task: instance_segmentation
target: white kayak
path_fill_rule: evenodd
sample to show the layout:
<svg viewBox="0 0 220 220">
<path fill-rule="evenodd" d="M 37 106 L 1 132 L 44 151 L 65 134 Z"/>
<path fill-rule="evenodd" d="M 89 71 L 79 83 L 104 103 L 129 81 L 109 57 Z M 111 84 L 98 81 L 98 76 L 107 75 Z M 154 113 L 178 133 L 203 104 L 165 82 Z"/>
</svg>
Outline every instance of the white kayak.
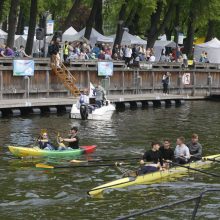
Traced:
<svg viewBox="0 0 220 220">
<path fill-rule="evenodd" d="M 77 104 L 73 104 L 70 114 L 70 118 L 74 119 L 91 120 L 110 120 L 115 110 L 115 106 L 108 101 L 107 100 L 107 104 L 100 107 L 99 108 L 94 106 L 91 107 L 87 105 L 81 105 L 80 108 L 76 108 L 78 107 Z"/>
</svg>

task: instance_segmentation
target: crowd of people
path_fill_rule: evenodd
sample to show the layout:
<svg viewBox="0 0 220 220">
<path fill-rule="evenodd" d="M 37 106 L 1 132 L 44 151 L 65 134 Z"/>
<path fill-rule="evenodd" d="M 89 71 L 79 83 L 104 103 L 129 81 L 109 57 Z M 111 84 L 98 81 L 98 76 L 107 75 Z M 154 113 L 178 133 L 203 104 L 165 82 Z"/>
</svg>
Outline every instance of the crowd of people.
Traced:
<svg viewBox="0 0 220 220">
<path fill-rule="evenodd" d="M 30 56 L 25 53 L 25 49 L 23 45 L 21 45 L 19 49 L 13 48 L 15 49 L 10 48 L 8 45 L 0 44 L 0 56 L 3 57 L 19 57 L 23 58 L 24 57 L 32 57 Z"/>
<path fill-rule="evenodd" d="M 149 61 L 154 62 L 155 58 L 153 49 L 145 49 L 145 46 L 133 45 L 134 46 L 126 45 L 118 45 L 116 44 L 113 48 L 111 44 L 105 43 L 98 43 L 93 46 L 93 47 L 89 44 L 81 42 L 69 42 L 65 41 L 63 48 L 63 58 L 65 62 L 69 62 L 77 59 L 82 60 L 96 59 L 101 60 L 125 60 L 126 64 L 128 64 L 137 60 L 140 61 Z"/>
<path fill-rule="evenodd" d="M 65 41 L 63 48 L 63 62 L 68 63 L 75 60 L 124 60 L 127 67 L 132 66 L 138 65 L 140 61 L 155 62 L 156 60 L 155 52 L 153 48 L 146 48 L 146 45 L 119 45 L 117 44 L 113 46 L 108 43 L 97 43 L 93 46 L 85 42 L 71 42 Z M 180 47 L 172 49 L 166 51 L 163 49 L 160 55 L 159 60 L 161 62 L 176 62 L 180 63 L 186 67 L 188 66 L 188 60 L 186 54 L 183 54 Z M 48 47 L 48 52 L 51 45 L 56 44 L 53 40 Z M 50 57 L 50 52 L 49 55 Z"/>
</svg>

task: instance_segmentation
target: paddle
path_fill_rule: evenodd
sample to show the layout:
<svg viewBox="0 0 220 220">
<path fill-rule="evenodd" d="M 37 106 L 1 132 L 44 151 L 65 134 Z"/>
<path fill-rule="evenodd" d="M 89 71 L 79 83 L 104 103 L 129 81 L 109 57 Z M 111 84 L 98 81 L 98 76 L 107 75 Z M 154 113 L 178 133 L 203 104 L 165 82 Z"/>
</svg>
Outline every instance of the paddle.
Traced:
<svg viewBox="0 0 220 220">
<path fill-rule="evenodd" d="M 188 165 L 182 165 L 174 162 L 166 161 L 164 162 L 166 162 L 173 165 L 185 168 L 191 170 L 192 170 L 203 173 L 204 174 L 210 175 L 216 177 L 220 177 L 220 175 L 218 175 L 214 173 L 210 173 L 199 169 L 193 168 Z"/>
<path fill-rule="evenodd" d="M 216 160 L 215 158 L 212 159 L 204 157 L 201 159 L 209 161 L 216 162 L 220 163 L 220 160 Z"/>
<path fill-rule="evenodd" d="M 85 165 L 69 166 L 55 166 L 44 164 L 39 163 L 34 166 L 37 168 L 51 169 L 60 168 L 84 168 L 88 167 L 86 168 L 91 167 L 105 167 L 116 166 L 116 164 L 97 164 Z M 138 163 L 120 163 L 117 165 L 133 165 Z"/>
<path fill-rule="evenodd" d="M 93 162 L 100 162 L 104 161 L 102 162 L 107 161 L 120 161 L 129 160 L 127 161 L 132 160 L 142 159 L 139 157 L 135 157 L 133 158 L 119 158 L 105 159 L 88 160 L 74 160 L 76 159 L 69 161 L 72 163 L 83 163 L 90 162 L 88 163 Z"/>
</svg>

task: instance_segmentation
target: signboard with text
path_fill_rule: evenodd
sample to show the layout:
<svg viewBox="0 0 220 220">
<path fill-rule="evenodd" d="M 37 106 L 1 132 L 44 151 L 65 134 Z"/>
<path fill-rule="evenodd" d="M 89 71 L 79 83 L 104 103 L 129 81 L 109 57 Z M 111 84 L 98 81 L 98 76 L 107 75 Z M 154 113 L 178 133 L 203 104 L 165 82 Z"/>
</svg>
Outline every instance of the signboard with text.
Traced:
<svg viewBox="0 0 220 220">
<path fill-rule="evenodd" d="M 185 85 L 190 85 L 190 73 L 184 73 L 182 77 L 182 83 Z"/>
<path fill-rule="evenodd" d="M 112 76 L 113 74 L 113 62 L 98 62 L 98 76 Z"/>
<path fill-rule="evenodd" d="M 50 35 L 54 34 L 54 20 L 47 20 L 46 34 L 46 35 Z"/>
<path fill-rule="evenodd" d="M 13 76 L 33 76 L 34 74 L 34 60 L 13 60 Z"/>
</svg>

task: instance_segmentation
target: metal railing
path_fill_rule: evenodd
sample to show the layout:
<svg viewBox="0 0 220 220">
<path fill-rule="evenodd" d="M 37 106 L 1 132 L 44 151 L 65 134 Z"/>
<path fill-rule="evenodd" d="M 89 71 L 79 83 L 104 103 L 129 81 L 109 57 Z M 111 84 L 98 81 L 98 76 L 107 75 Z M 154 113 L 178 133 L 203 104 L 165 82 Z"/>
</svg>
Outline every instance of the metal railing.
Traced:
<svg viewBox="0 0 220 220">
<path fill-rule="evenodd" d="M 114 220 L 123 220 L 138 216 L 149 213 L 166 208 L 172 207 L 172 206 L 181 204 L 186 202 L 193 201 L 195 200 L 196 202 L 194 209 L 192 213 L 191 220 L 195 220 L 198 209 L 203 197 L 206 193 L 213 192 L 220 192 L 220 189 L 216 189 L 215 188 L 211 189 L 207 189 L 201 193 L 200 194 L 200 195 L 193 197 L 188 199 L 180 200 L 176 202 L 153 208 L 141 211 L 128 215 L 117 218 Z"/>
</svg>

